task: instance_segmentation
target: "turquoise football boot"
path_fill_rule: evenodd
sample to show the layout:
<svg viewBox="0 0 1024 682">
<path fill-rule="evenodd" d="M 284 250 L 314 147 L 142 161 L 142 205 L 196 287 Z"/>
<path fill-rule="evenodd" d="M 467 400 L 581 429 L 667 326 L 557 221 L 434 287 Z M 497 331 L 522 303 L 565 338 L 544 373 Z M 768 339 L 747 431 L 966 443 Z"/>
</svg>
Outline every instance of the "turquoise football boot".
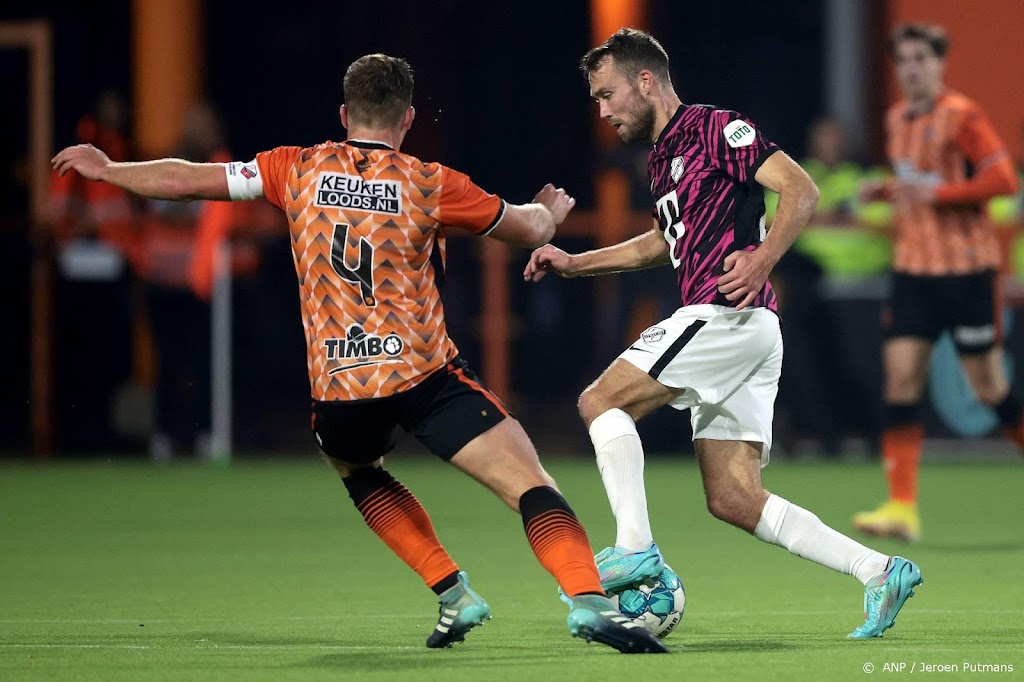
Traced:
<svg viewBox="0 0 1024 682">
<path fill-rule="evenodd" d="M 586 594 L 570 598 L 563 593 L 559 597 L 570 606 L 567 625 L 572 636 L 584 639 L 588 642 L 595 641 L 627 654 L 644 653 L 668 653 L 668 650 L 655 635 L 650 632 L 641 624 L 623 615 L 608 598 L 602 595 Z"/>
<path fill-rule="evenodd" d="M 595 559 L 600 576 L 602 587 L 606 592 L 615 592 L 638 584 L 647 580 L 656 580 L 664 568 L 664 560 L 657 545 L 653 541 L 648 549 L 638 552 L 632 552 L 620 547 L 609 547 L 596 554 Z"/>
<path fill-rule="evenodd" d="M 484 599 L 470 587 L 467 574 L 463 571 L 459 571 L 457 584 L 442 593 L 439 598 L 439 622 L 425 644 L 430 648 L 450 648 L 454 642 L 463 642 L 466 634 L 475 626 L 482 625 L 484 620 L 491 618 L 490 608 Z"/>
<path fill-rule="evenodd" d="M 924 582 L 919 568 L 914 562 L 894 555 L 887 571 L 872 579 L 865 587 L 864 609 L 865 613 L 865 623 L 849 634 L 849 638 L 862 639 L 881 637 L 884 631 L 895 624 L 895 618 L 906 601 L 914 595 L 914 587 Z"/>
</svg>

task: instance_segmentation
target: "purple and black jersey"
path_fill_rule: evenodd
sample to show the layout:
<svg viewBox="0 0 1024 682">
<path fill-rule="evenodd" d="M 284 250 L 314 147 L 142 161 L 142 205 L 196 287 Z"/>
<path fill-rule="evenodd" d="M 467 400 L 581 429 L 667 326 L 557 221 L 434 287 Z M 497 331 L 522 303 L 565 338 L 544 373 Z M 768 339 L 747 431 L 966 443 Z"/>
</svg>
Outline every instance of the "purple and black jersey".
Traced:
<svg viewBox="0 0 1024 682">
<path fill-rule="evenodd" d="M 733 250 L 754 250 L 763 240 L 765 235 L 765 210 L 763 189 L 753 178 L 762 163 L 779 149 L 774 143 L 767 141 L 747 118 L 733 111 L 716 109 L 705 105 L 684 105 L 680 106 L 660 135 L 649 155 L 649 170 L 656 217 L 667 242 L 680 289 L 681 305 L 712 304 L 734 306 L 717 289 L 717 280 L 723 273 L 724 260 Z M 769 282 L 751 305 L 777 310 L 777 300 Z"/>
</svg>

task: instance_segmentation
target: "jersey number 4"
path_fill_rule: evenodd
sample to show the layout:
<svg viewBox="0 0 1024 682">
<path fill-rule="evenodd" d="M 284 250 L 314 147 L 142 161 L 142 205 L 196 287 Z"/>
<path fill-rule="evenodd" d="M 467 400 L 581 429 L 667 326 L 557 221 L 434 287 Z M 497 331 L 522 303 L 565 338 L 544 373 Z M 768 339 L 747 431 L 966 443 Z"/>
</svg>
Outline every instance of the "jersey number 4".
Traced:
<svg viewBox="0 0 1024 682">
<path fill-rule="evenodd" d="M 665 239 L 668 244 L 668 248 L 672 264 L 675 269 L 681 266 L 681 255 L 677 255 L 677 242 L 685 233 L 686 229 L 681 217 L 676 192 L 673 190 L 659 199 L 656 204 L 656 208 Z"/>
<path fill-rule="evenodd" d="M 350 268 L 346 262 L 346 254 L 348 243 L 348 234 L 350 226 L 346 224 L 335 224 L 331 253 L 331 261 L 334 271 L 345 281 L 359 288 L 363 303 L 370 308 L 376 306 L 372 269 L 374 249 L 371 243 L 364 237 L 359 237 L 358 248 L 358 256 L 355 268 Z"/>
</svg>

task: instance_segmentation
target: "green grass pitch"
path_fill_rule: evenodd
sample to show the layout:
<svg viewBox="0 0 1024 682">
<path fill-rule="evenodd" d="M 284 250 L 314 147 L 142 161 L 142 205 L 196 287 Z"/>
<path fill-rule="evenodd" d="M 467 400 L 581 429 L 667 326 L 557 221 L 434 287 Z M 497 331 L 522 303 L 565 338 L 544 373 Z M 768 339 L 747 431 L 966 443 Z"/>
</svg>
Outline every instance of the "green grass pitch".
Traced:
<svg viewBox="0 0 1024 682">
<path fill-rule="evenodd" d="M 443 542 L 491 605 L 495 618 L 452 650 L 427 650 L 423 643 L 436 620 L 436 599 L 365 527 L 334 474 L 318 463 L 242 463 L 229 467 L 69 464 L 0 467 L 0 679 L 135 680 L 177 679 L 276 680 L 309 679 L 414 680 L 832 680 L 876 677 L 906 676 L 914 664 L 956 664 L 961 670 L 942 679 L 979 676 L 962 672 L 963 663 L 1012 665 L 1014 672 L 982 674 L 986 679 L 1024 675 L 1024 464 L 1019 462 L 929 465 L 922 472 L 924 540 L 909 550 L 889 542 L 869 542 L 885 553 L 906 553 L 921 564 L 925 581 L 883 640 L 847 641 L 846 636 L 862 619 L 862 588 L 858 582 L 792 556 L 712 519 L 704 508 L 698 472 L 691 460 L 651 459 L 646 478 L 655 536 L 687 588 L 687 612 L 677 631 L 667 639 L 671 656 L 628 656 L 569 637 L 555 584 L 534 560 L 516 516 L 483 489 L 453 469 L 424 456 L 392 457 L 388 467 L 429 509 Z M 851 513 L 881 500 L 880 468 L 874 464 L 777 463 L 766 469 L 766 487 L 814 511 L 830 525 L 847 532 Z M 551 460 L 548 466 L 589 531 L 596 550 L 613 540 L 613 525 L 598 473 L 590 460 Z M 885 671 L 886 665 L 907 664 L 902 673 Z"/>
</svg>

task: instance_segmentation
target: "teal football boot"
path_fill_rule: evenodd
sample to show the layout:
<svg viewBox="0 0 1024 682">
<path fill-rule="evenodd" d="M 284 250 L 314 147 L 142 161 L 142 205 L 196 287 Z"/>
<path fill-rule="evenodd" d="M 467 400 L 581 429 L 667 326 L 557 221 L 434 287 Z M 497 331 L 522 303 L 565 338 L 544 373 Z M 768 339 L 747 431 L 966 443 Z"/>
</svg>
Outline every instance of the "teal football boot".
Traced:
<svg viewBox="0 0 1024 682">
<path fill-rule="evenodd" d="M 887 571 L 872 579 L 865 587 L 864 609 L 866 622 L 849 634 L 849 638 L 862 639 L 881 637 L 883 632 L 894 625 L 896 616 L 907 600 L 914 595 L 914 587 L 924 582 L 919 568 L 914 562 L 894 555 Z"/>
<path fill-rule="evenodd" d="M 616 592 L 648 580 L 656 580 L 664 568 L 664 560 L 657 545 L 653 541 L 648 549 L 638 552 L 632 552 L 620 547 L 609 547 L 596 554 L 595 559 L 600 576 L 602 587 L 606 592 Z"/>
<path fill-rule="evenodd" d="M 608 598 L 602 595 L 586 594 L 570 598 L 563 593 L 560 598 L 571 607 L 566 623 L 572 636 L 585 639 L 588 643 L 594 641 L 607 645 L 623 653 L 629 654 L 644 653 L 668 653 L 668 650 L 655 635 L 650 632 L 641 624 L 623 615 Z"/>
<path fill-rule="evenodd" d="M 470 587 L 467 574 L 461 570 L 457 577 L 458 583 L 442 593 L 439 598 L 439 622 L 425 644 L 430 648 L 450 648 L 454 642 L 463 642 L 466 634 L 475 626 L 482 625 L 484 620 L 491 618 L 490 608 L 484 599 Z"/>
</svg>

